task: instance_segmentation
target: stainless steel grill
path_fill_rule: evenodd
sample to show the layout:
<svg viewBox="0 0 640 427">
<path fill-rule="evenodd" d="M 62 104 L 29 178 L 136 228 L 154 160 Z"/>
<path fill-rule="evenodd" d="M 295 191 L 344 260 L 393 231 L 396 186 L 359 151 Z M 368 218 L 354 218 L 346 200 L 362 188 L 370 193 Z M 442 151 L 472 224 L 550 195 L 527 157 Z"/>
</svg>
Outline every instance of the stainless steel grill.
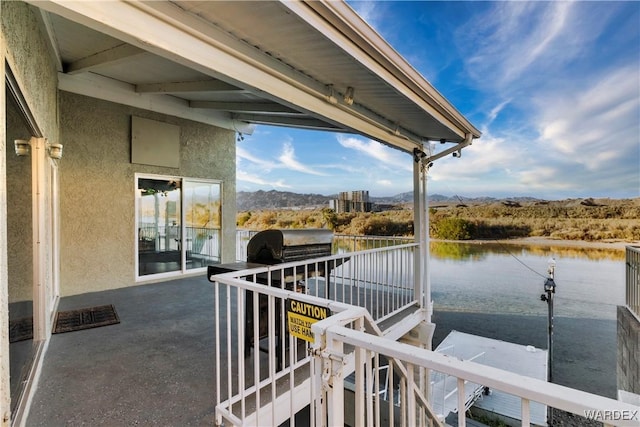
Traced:
<svg viewBox="0 0 640 427">
<path fill-rule="evenodd" d="M 331 255 L 332 249 L 333 234 L 330 230 L 322 229 L 273 229 L 262 231 L 254 235 L 247 244 L 247 255 L 246 262 L 209 265 L 208 270 L 209 281 L 216 274 L 290 262 L 303 261 Z M 304 276 L 326 276 L 326 273 L 341 262 L 330 260 L 323 262 L 311 262 L 303 267 L 286 267 L 283 272 L 263 273 L 256 274 L 256 282 L 301 292 L 305 292 Z M 259 340 L 268 337 L 267 298 L 262 294 L 259 299 L 259 313 L 254 318 L 253 307 L 253 292 L 247 290 L 245 310 L 245 356 L 249 356 L 252 348 L 260 347 L 259 343 L 254 343 L 254 328 L 257 327 Z M 283 342 L 288 342 L 285 337 L 278 336 L 276 347 L 276 359 L 279 370 L 282 365 L 280 355 Z M 276 335 L 280 334 L 283 319 L 280 313 L 279 303 L 276 303 L 275 317 Z"/>
<path fill-rule="evenodd" d="M 251 238 L 247 246 L 247 262 L 271 265 L 280 263 L 297 261 L 321 257 L 331 255 L 333 234 L 330 230 L 322 229 L 302 229 L 286 230 L 275 229 L 271 230 L 265 230 L 258 233 Z"/>
</svg>

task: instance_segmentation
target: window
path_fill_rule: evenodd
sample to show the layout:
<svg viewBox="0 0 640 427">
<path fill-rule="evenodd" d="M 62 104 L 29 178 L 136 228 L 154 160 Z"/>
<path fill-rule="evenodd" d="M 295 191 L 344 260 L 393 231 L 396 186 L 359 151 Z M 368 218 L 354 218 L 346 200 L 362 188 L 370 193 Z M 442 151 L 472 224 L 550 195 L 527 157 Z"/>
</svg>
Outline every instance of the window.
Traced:
<svg viewBox="0 0 640 427">
<path fill-rule="evenodd" d="M 217 181 L 158 176 L 141 176 L 136 176 L 136 213 L 137 267 L 138 277 L 153 275 L 171 275 L 180 274 L 189 270 L 204 269 L 207 265 L 220 262 L 221 250 L 221 183 Z"/>
</svg>

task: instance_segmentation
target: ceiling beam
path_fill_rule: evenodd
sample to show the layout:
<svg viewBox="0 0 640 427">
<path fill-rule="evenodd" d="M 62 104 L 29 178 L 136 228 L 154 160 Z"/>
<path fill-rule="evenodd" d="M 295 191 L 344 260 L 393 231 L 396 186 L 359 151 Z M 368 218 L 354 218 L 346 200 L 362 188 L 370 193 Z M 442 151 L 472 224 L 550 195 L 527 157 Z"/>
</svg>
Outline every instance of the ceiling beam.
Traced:
<svg viewBox="0 0 640 427">
<path fill-rule="evenodd" d="M 66 63 L 65 70 L 68 74 L 78 74 L 76 73 L 91 71 L 105 65 L 112 65 L 130 60 L 135 57 L 147 53 L 146 51 L 137 47 L 125 43 L 106 50 L 89 56 L 67 64 Z"/>
<path fill-rule="evenodd" d="M 238 120 L 259 124 L 292 127 L 305 129 L 329 131 L 338 132 L 351 133 L 350 129 L 341 128 L 321 120 L 309 117 L 294 117 L 272 116 L 267 116 L 259 114 L 245 114 L 241 113 L 232 115 Z"/>
<path fill-rule="evenodd" d="M 51 55 L 56 67 L 57 72 L 63 72 L 63 66 L 61 58 L 61 54 L 59 50 L 59 45 L 51 20 L 50 14 L 44 10 L 40 10 L 40 17 L 44 26 L 47 36 L 49 43 Z"/>
<path fill-rule="evenodd" d="M 140 84 L 136 85 L 136 92 L 141 93 L 177 93 L 200 92 L 226 92 L 230 93 L 247 92 L 246 90 L 217 79 L 213 79 L 211 80 L 179 82 L 168 82 L 148 84 Z"/>
<path fill-rule="evenodd" d="M 233 112 L 260 113 L 270 114 L 275 113 L 292 114 L 297 115 L 304 114 L 293 109 L 283 105 L 275 103 L 255 102 L 229 102 L 207 101 L 190 101 L 190 107 L 193 108 L 220 110 Z"/>
<path fill-rule="evenodd" d="M 196 110 L 189 108 L 188 101 L 175 97 L 153 94 L 140 94 L 135 92 L 135 86 L 130 84 L 100 76 L 93 73 L 85 73 L 77 75 L 70 75 L 63 73 L 58 73 L 58 86 L 60 90 L 109 101 L 142 109 L 187 119 L 247 134 L 252 134 L 254 126 L 238 119 L 225 112 Z"/>
</svg>

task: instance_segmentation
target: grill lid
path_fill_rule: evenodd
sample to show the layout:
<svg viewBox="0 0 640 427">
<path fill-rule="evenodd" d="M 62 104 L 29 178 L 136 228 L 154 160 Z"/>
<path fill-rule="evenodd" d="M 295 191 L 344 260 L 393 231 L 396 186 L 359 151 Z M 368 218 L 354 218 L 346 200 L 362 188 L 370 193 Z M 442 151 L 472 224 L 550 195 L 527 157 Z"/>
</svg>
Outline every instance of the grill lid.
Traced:
<svg viewBox="0 0 640 427">
<path fill-rule="evenodd" d="M 247 261 L 252 262 L 258 262 L 272 260 L 276 260 L 282 262 L 289 261 L 287 254 L 298 253 L 295 259 L 300 259 L 298 251 L 291 251 L 286 249 L 297 248 L 303 249 L 305 247 L 309 248 L 321 246 L 328 247 L 328 253 L 323 253 L 330 256 L 333 234 L 330 230 L 324 229 L 272 229 L 262 231 L 254 235 L 247 244 Z M 309 257 L 318 256 L 322 255 L 315 251 L 309 251 Z"/>
</svg>

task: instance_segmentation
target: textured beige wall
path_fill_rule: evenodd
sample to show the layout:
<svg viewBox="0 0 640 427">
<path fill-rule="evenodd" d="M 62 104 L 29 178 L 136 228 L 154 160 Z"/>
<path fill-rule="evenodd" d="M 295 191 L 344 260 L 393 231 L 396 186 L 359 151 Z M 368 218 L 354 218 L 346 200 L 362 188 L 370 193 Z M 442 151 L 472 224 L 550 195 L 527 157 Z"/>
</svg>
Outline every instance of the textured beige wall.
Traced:
<svg viewBox="0 0 640 427">
<path fill-rule="evenodd" d="M 40 25 L 39 10 L 20 1 L 2 2 L 2 30 L 7 47 L 7 60 L 13 72 L 21 87 L 22 92 L 41 131 L 48 140 L 54 142 L 58 140 L 57 70 L 50 51 L 48 39 Z"/>
<path fill-rule="evenodd" d="M 6 43 L 7 60 L 39 129 L 45 137 L 52 141 L 58 140 L 57 73 L 49 51 L 47 37 L 41 32 L 37 9 L 20 2 L 2 2 L 2 34 Z M 9 302 L 32 300 L 32 276 L 33 272 L 31 212 L 31 157 L 16 158 L 13 149 L 13 140 L 17 138 L 29 140 L 32 135 L 20 116 L 11 105 L 5 119 L 7 127 L 7 162 L 7 195 L 8 207 L 7 218 L 8 260 L 8 280 Z"/>
<path fill-rule="evenodd" d="M 221 180 L 223 185 L 223 261 L 235 260 L 235 145 L 234 132 L 198 123 L 65 92 L 60 92 L 62 142 L 64 146 L 64 156 L 60 164 L 61 206 L 61 296 L 135 285 L 135 201 L 134 197 L 135 173 L 170 175 Z M 130 163 L 131 115 L 174 124 L 180 127 L 180 169 L 134 164 Z"/>
</svg>

